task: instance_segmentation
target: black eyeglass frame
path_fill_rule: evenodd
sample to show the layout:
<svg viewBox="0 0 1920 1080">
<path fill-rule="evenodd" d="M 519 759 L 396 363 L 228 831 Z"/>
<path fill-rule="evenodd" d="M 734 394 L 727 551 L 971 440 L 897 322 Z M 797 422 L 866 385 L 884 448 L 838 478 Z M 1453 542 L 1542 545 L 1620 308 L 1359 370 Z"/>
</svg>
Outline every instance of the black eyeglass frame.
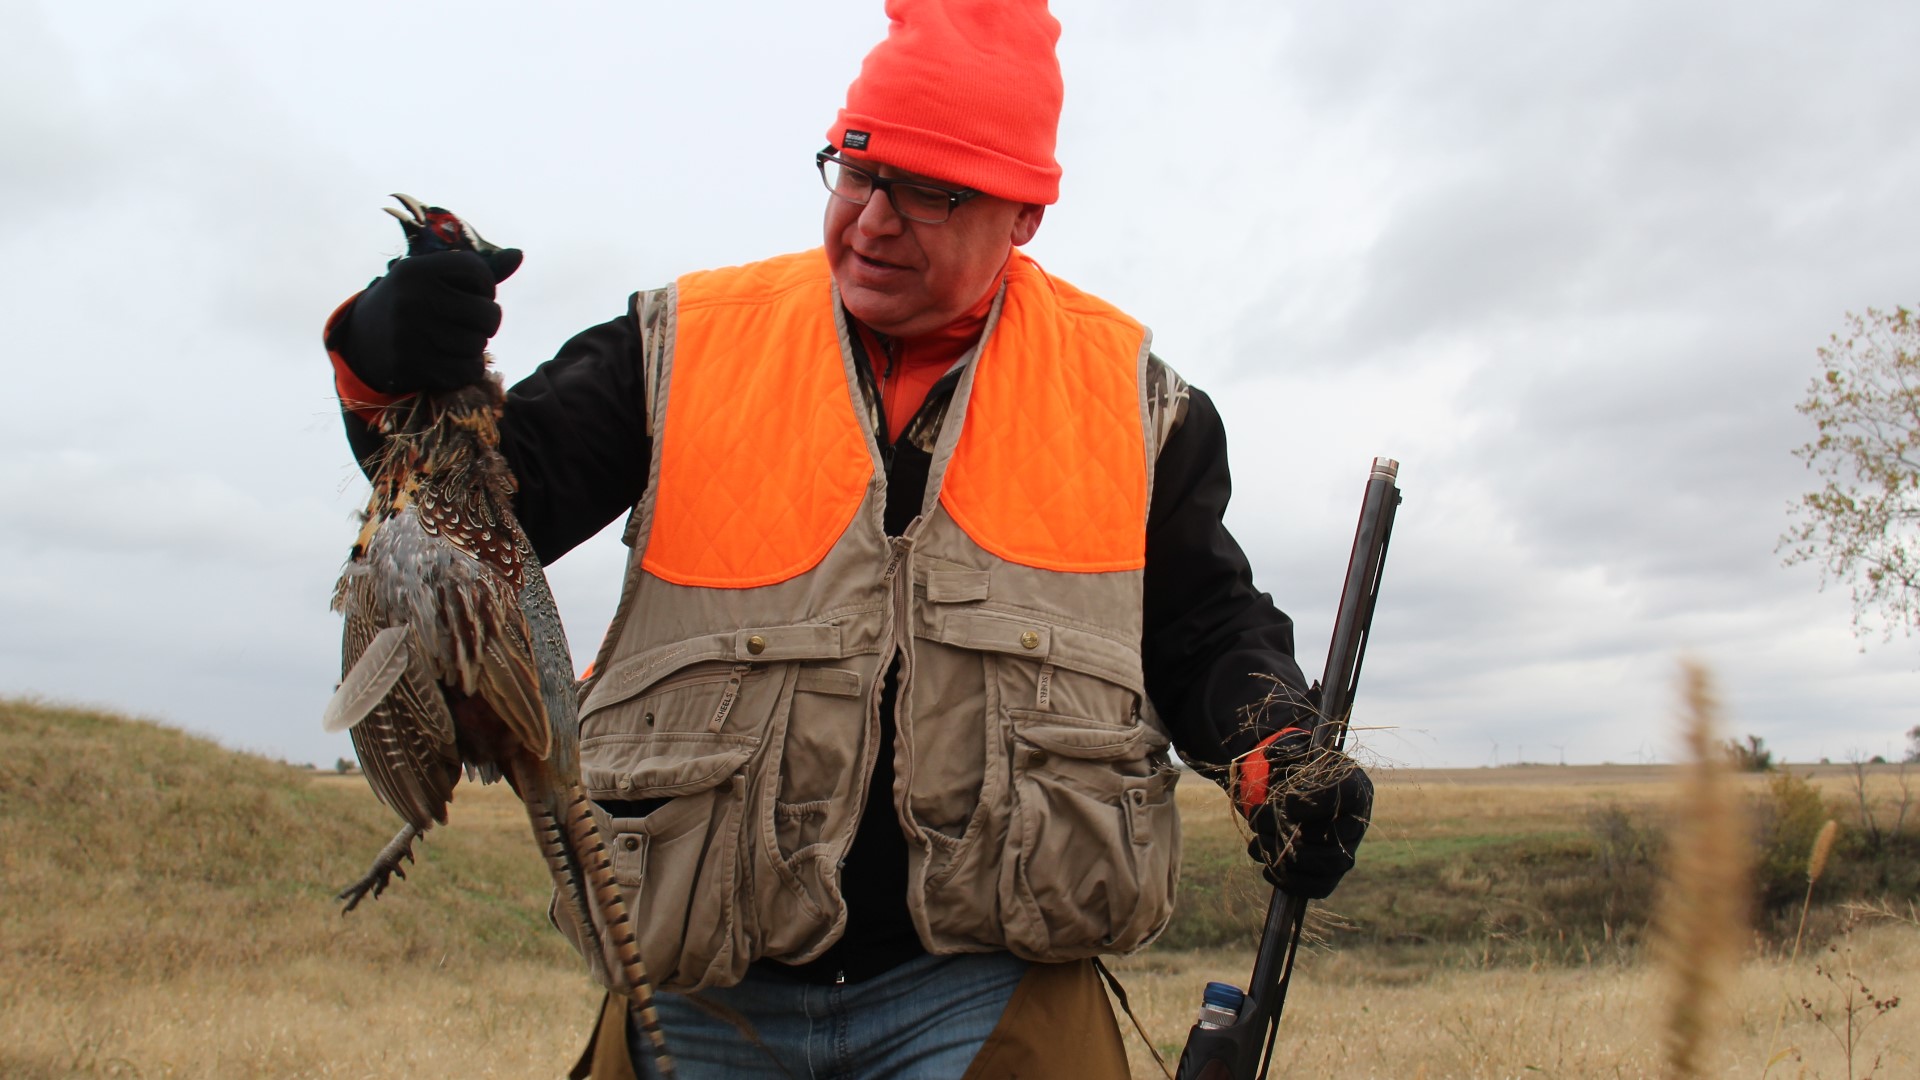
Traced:
<svg viewBox="0 0 1920 1080">
<path fill-rule="evenodd" d="M 894 211 L 906 219 L 927 224 L 944 224 L 960 205 L 985 193 L 976 189 L 950 188 L 920 180 L 883 177 L 836 155 L 831 145 L 816 153 L 816 167 L 820 174 L 824 185 L 832 196 L 857 205 L 867 205 L 876 190 L 885 193 Z M 893 196 L 892 189 L 895 185 L 910 187 L 942 194 L 948 199 L 947 216 L 937 220 L 930 220 L 907 213 Z M 867 178 L 871 186 L 866 199 L 857 202 L 837 190 L 825 175 L 825 165 L 830 161 L 842 168 Z"/>
</svg>

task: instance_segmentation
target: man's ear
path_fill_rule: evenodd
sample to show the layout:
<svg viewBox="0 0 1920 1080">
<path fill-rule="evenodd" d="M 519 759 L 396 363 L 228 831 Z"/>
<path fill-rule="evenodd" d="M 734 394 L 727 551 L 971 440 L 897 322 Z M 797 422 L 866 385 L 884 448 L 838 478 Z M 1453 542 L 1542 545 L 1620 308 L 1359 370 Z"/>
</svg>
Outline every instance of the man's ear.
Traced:
<svg viewBox="0 0 1920 1080">
<path fill-rule="evenodd" d="M 1030 241 L 1039 229 L 1046 207 L 1042 204 L 1023 204 L 1014 220 L 1011 235 L 1011 241 L 1014 246 L 1021 246 Z"/>
</svg>

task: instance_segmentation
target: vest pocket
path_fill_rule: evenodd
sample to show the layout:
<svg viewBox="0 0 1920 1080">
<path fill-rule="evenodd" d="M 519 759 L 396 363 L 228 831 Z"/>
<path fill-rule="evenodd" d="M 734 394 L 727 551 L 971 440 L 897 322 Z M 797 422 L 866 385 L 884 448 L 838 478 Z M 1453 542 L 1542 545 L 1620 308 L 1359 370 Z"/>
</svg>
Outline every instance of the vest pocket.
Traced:
<svg viewBox="0 0 1920 1080">
<path fill-rule="evenodd" d="M 697 664 L 662 680 L 641 693 L 591 712 L 582 722 L 582 777 L 589 794 L 605 813 L 614 869 L 632 912 L 643 960 L 663 988 L 686 990 L 735 981 L 746 964 L 750 917 L 746 913 L 748 792 L 747 769 L 764 744 L 784 700 L 782 670 L 719 662 Z"/>
<path fill-rule="evenodd" d="M 844 793 L 865 745 L 873 663 L 866 657 L 797 664 L 789 707 L 760 766 L 775 783 L 770 801 L 755 811 L 761 815 L 752 889 L 757 916 L 756 954 L 801 963 L 824 951 L 841 902 L 837 864 L 849 844 L 858 807 Z"/>
<path fill-rule="evenodd" d="M 635 920 L 643 961 L 662 988 L 690 989 L 724 980 L 738 959 L 742 929 L 738 918 L 741 851 L 737 840 L 746 780 L 737 771 L 722 769 L 707 789 L 676 796 L 643 818 L 611 817 L 605 824 L 611 836 L 613 868 Z"/>
<path fill-rule="evenodd" d="M 1052 961 L 1138 948 L 1162 930 L 1171 913 L 1178 845 L 1178 820 L 1173 794 L 1178 772 L 1163 758 L 1164 740 L 1139 721 L 1124 727 L 1053 713 L 1010 708 L 1014 818 L 1008 840 L 1010 871 L 1002 879 L 1008 946 L 1019 955 Z"/>
<path fill-rule="evenodd" d="M 820 839 L 817 825 L 822 824 L 828 806 L 854 772 L 864 742 L 868 709 L 863 672 L 851 668 L 810 664 L 798 666 L 787 724 L 783 724 L 776 817 L 780 827 L 780 848 L 787 856 Z"/>
</svg>

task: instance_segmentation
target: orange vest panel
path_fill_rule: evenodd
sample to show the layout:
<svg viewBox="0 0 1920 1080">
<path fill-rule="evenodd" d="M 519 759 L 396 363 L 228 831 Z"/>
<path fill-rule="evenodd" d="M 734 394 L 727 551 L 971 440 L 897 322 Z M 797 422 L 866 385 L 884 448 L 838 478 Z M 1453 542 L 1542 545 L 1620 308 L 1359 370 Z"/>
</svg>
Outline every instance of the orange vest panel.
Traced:
<svg viewBox="0 0 1920 1080">
<path fill-rule="evenodd" d="M 1017 251 L 1008 266 L 1008 285 L 998 323 L 980 356 L 963 429 L 941 488 L 941 504 L 972 539 L 993 554 L 1022 565 L 1067 572 L 1131 571 L 1144 567 L 1148 490 L 1138 359 L 1146 335 L 1143 326 L 1110 305 L 1044 273 L 1033 261 Z"/>
<path fill-rule="evenodd" d="M 829 267 L 818 249 L 750 265 L 691 274 L 679 279 L 676 328 L 653 522 L 642 564 L 651 574 L 679 585 L 744 589 L 788 580 L 816 567 L 854 519 L 874 470 L 847 381 L 835 324 Z M 1145 328 L 1105 303 L 1053 278 L 1016 251 L 998 323 L 977 364 L 963 428 L 942 484 L 941 503 L 964 531 L 987 551 L 1021 565 L 1068 572 L 1130 571 L 1143 567 L 1148 491 L 1137 367 Z"/>
<path fill-rule="evenodd" d="M 834 317 L 830 272 L 819 249 L 744 266 L 688 274 L 677 281 L 676 325 L 653 520 L 642 564 L 651 574 L 679 585 L 745 589 L 785 581 L 816 567 L 850 524 L 865 496 L 873 468 L 843 369 Z"/>
</svg>

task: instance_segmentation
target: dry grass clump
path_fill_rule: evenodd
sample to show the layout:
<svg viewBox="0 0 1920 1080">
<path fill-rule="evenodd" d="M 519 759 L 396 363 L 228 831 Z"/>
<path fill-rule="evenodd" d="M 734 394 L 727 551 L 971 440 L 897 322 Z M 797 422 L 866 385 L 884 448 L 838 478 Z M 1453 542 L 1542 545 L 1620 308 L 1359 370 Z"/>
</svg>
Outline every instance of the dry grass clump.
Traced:
<svg viewBox="0 0 1920 1080">
<path fill-rule="evenodd" d="M 562 1076 L 584 1045 L 599 997 L 568 969 L 516 959 L 481 965 L 465 960 L 371 969 L 353 962 L 306 954 L 283 963 L 210 968 L 193 977 L 152 983 L 117 981 L 95 972 L 30 971 L 25 991 L 0 1004 L 0 1075 L 12 1080 L 66 1080 L 74 1077 L 159 1078 L 439 1078 L 496 1077 L 506 1080 Z"/>
<path fill-rule="evenodd" d="M 1300 806 L 1300 796 L 1326 798 L 1360 767 L 1343 749 L 1345 738 L 1344 720 L 1332 721 L 1322 717 L 1319 724 L 1339 723 L 1322 743 L 1305 749 L 1282 770 L 1265 770 L 1263 804 L 1288 831 L 1287 843 L 1271 857 L 1275 865 L 1290 858 L 1301 829 L 1290 818 L 1290 811 Z M 1261 700 L 1242 709 L 1241 728 L 1243 732 L 1275 731 L 1306 722 L 1303 718 L 1316 712 L 1305 694 L 1272 676 L 1261 676 L 1270 686 Z M 1199 765 L 1202 774 L 1225 779 L 1230 790 L 1241 793 L 1246 762 L 1265 752 L 1256 748 L 1222 768 Z M 1251 835 L 1244 820 L 1238 822 L 1243 839 Z"/>
<path fill-rule="evenodd" d="M 1274 1059 L 1274 1077 L 1339 1077 L 1343 1080 L 1405 1080 L 1423 1069 L 1432 1078 L 1639 1078 L 1659 1075 L 1663 1067 L 1660 1028 L 1668 987 L 1666 973 L 1652 964 L 1467 970 L 1433 967 L 1385 979 L 1371 952 L 1342 950 L 1301 956 Z M 1758 1078 L 1768 1056 L 1768 1035 L 1784 989 L 1793 990 L 1797 1003 L 1782 1033 L 1782 1043 L 1799 1048 L 1799 1062 L 1773 1072 L 1773 1080 L 1837 1080 L 1848 1075 L 1841 1051 L 1827 1029 L 1797 1002 L 1802 995 L 1839 1013 L 1840 993 L 1812 971 L 1786 971 L 1777 959 L 1752 958 L 1724 980 L 1719 1038 L 1699 1056 L 1703 1076 Z M 1193 1019 L 1202 985 L 1213 978 L 1243 984 L 1251 959 L 1245 948 L 1140 954 L 1114 963 L 1146 1027 L 1165 1051 L 1176 1051 Z M 1920 926 L 1885 918 L 1854 930 L 1854 973 L 1884 996 L 1913 986 L 1920 967 Z M 1920 1076 L 1920 1028 L 1902 1007 L 1866 1031 L 1855 1052 L 1860 1061 L 1882 1060 L 1880 1078 Z M 1130 1047 L 1135 1080 L 1159 1077 L 1143 1048 Z"/>
</svg>

